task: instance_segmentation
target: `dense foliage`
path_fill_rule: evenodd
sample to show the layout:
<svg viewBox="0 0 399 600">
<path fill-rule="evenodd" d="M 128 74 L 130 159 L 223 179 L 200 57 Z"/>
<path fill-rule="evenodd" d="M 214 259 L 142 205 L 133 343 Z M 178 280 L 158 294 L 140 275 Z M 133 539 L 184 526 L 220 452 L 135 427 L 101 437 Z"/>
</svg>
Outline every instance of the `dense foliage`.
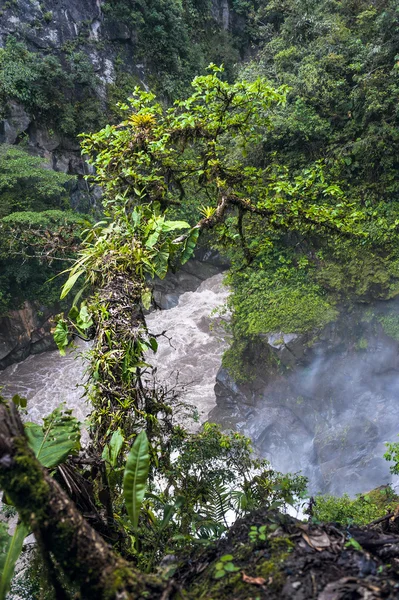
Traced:
<svg viewBox="0 0 399 600">
<path fill-rule="evenodd" d="M 68 209 L 69 203 L 66 184 L 72 179 L 63 173 L 57 173 L 44 164 L 44 159 L 30 155 L 27 150 L 19 147 L 4 145 L 0 145 L 0 219 L 14 212 L 31 211 L 38 212 L 53 209 Z"/>
<path fill-rule="evenodd" d="M 45 166 L 43 159 L 31 155 L 21 147 L 3 145 L 0 149 L 0 229 L 1 233 L 0 250 L 0 314 L 6 313 L 9 308 L 18 308 L 26 300 L 36 300 L 40 303 L 49 306 L 58 300 L 59 281 L 49 281 L 61 270 L 62 264 L 61 259 L 67 260 L 72 257 L 77 248 L 79 231 L 88 226 L 87 219 L 70 211 L 67 187 L 72 178 L 62 173 L 58 173 Z"/>
<path fill-rule="evenodd" d="M 223 69 L 212 64 L 210 75 L 195 77 L 190 96 L 185 83 L 206 61 L 204 42 L 209 31 L 193 32 L 191 22 L 196 14 L 206 24 L 211 6 L 206 2 L 181 2 L 109 0 L 104 7 L 109 19 L 120 19 L 138 31 L 138 46 L 169 99 L 179 90 L 183 98 L 165 107 L 152 93 L 136 88 L 130 100 L 119 107 L 124 121 L 83 137 L 82 149 L 95 170 L 91 181 L 103 187 L 105 219 L 89 229 L 78 248 L 76 228 L 83 226 L 83 220 L 59 211 L 12 213 L 1 220 L 11 252 L 39 260 L 67 260 L 78 252 L 62 292 L 62 299 L 80 285 L 69 313 L 58 321 L 54 337 L 63 352 L 75 335 L 94 339 L 85 391 L 94 408 L 90 418 L 91 454 L 82 465 L 96 465 L 94 469 L 75 469 L 73 463 L 56 475 L 69 490 L 84 473 L 86 496 L 73 486 L 77 501 L 87 509 L 96 527 L 131 564 L 152 572 L 166 554 L 183 552 L 222 536 L 230 520 L 264 504 L 272 508 L 291 503 L 304 492 L 305 479 L 274 472 L 266 462 L 253 457 L 249 440 L 238 434 L 227 434 L 208 423 L 199 434 L 188 435 L 177 419 L 183 408 L 173 392 L 154 386 L 148 355 L 158 349 L 157 335 L 147 329 L 144 316 L 152 301 L 151 281 L 191 258 L 201 232 L 210 231 L 212 243 L 231 258 L 230 274 L 233 344 L 224 362 L 238 378 L 246 375 L 242 356 L 261 333 L 319 330 L 336 317 L 342 303 L 392 297 L 399 292 L 397 180 L 396 43 L 397 8 L 393 2 L 379 2 L 372 6 L 350 0 L 268 3 L 234 0 L 235 13 L 247 16 L 242 35 L 257 45 L 258 57 L 241 68 L 244 79 L 228 84 Z M 61 130 L 68 131 L 69 115 L 51 116 L 57 104 L 21 83 L 45 81 L 47 70 L 14 41 L 2 54 L 6 96 L 17 100 L 30 110 L 39 110 L 40 103 Z M 346 525 L 366 522 L 395 507 L 396 499 L 388 489 L 383 499 L 371 494 L 356 499 L 320 497 L 313 508 L 313 520 L 328 519 Z M 58 411 L 40 426 L 25 426 L 32 449 L 54 444 L 63 457 L 77 451 L 77 425 L 73 422 L 73 435 L 46 437 L 45 428 L 65 425 Z M 9 178 L 16 198 L 8 213 L 22 197 L 26 209 L 41 210 L 61 181 L 41 172 L 35 182 L 43 195 L 39 200 L 19 191 L 25 183 L 22 177 Z M 17 151 L 7 151 L 5 158 L 20 160 L 30 182 L 39 167 Z M 217 563 L 214 579 L 236 571 L 232 556 Z M 11 66 L 23 53 L 23 65 L 29 68 L 22 82 Z M 265 539 L 266 525 L 252 528 L 252 542 Z M 386 455 L 397 463 L 397 444 L 391 444 Z M 27 509 L 21 517 L 31 524 Z M 82 293 L 91 295 L 81 303 Z"/>
<path fill-rule="evenodd" d="M 11 101 L 16 101 L 24 107 L 28 114 L 51 131 L 66 135 L 73 136 L 82 131 L 98 127 L 104 122 L 101 102 L 98 96 L 98 81 L 91 64 L 84 52 L 73 50 L 65 53 L 65 59 L 62 63 L 60 58 L 52 54 L 44 55 L 29 51 L 23 43 L 9 36 L 4 48 L 0 48 L 0 114 L 2 118 L 8 117 Z"/>
<path fill-rule="evenodd" d="M 335 316 L 342 305 L 379 298 L 390 298 L 398 293 L 397 185 L 398 127 L 397 96 L 399 88 L 397 64 L 398 8 L 396 2 L 312 1 L 287 0 L 283 2 L 237 2 L 247 14 L 247 33 L 257 50 L 256 57 L 241 67 L 241 74 L 247 77 L 266 76 L 272 83 L 288 85 L 287 102 L 273 109 L 273 129 L 265 133 L 262 143 L 249 149 L 249 160 L 278 172 L 286 168 L 297 181 L 320 160 L 323 167 L 323 177 L 336 184 L 334 205 L 340 206 L 343 197 L 355 203 L 366 219 L 363 225 L 365 236 L 359 240 L 320 236 L 317 230 L 304 236 L 283 235 L 277 240 L 270 231 L 243 226 L 243 233 L 249 241 L 247 257 L 238 257 L 234 248 L 231 253 L 233 268 L 228 280 L 234 291 L 230 301 L 233 312 L 233 330 L 235 343 L 225 361 L 228 366 L 238 364 L 244 358 L 241 350 L 259 333 L 316 330 Z M 277 252 L 266 246 L 271 237 Z M 237 368 L 233 375 L 243 376 Z"/>
<path fill-rule="evenodd" d="M 398 501 L 398 497 L 390 486 L 382 486 L 366 494 L 359 495 L 355 498 L 350 498 L 346 493 L 341 497 L 336 497 L 329 495 L 316 497 L 312 513 L 312 519 L 317 521 L 326 522 L 333 522 L 348 526 L 353 524 L 360 525 L 365 525 L 373 521 L 383 517 L 388 513 L 392 512 L 396 509 Z"/>
<path fill-rule="evenodd" d="M 134 34 L 137 39 L 136 49 L 139 59 L 144 62 L 150 87 L 170 99 L 185 95 L 194 76 L 204 71 L 210 62 L 224 63 L 230 76 L 233 75 L 234 67 L 244 50 L 242 42 L 238 36 L 234 36 L 227 30 L 223 30 L 215 16 L 211 0 L 118 0 L 107 0 L 103 7 L 106 18 L 110 20 L 124 23 Z"/>
</svg>

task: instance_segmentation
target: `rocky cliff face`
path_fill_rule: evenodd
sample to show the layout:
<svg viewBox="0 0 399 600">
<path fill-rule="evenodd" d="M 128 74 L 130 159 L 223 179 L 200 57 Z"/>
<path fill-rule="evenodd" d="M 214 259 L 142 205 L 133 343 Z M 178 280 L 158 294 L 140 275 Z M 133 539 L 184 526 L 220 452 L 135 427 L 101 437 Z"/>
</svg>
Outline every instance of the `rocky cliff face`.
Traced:
<svg viewBox="0 0 399 600">
<path fill-rule="evenodd" d="M 138 58 L 136 50 L 137 33 L 135 29 L 103 12 L 102 7 L 104 3 L 100 0 L 20 0 L 6 1 L 0 0 L 0 47 L 4 47 L 10 35 L 24 42 L 29 50 L 46 55 L 54 55 L 63 60 L 66 53 L 75 50 L 83 51 L 89 59 L 97 79 L 97 94 L 100 99 L 105 100 L 107 85 L 115 83 L 116 75 L 116 64 L 123 60 L 123 69 L 134 76 L 138 82 L 145 83 L 147 75 L 145 61 Z M 19 142 L 23 136 L 28 140 L 30 151 L 46 158 L 50 167 L 54 169 L 76 175 L 80 178 L 88 171 L 80 156 L 79 144 L 75 139 L 57 134 L 43 123 L 39 125 L 33 115 L 29 114 L 19 102 L 10 101 L 6 117 L 0 123 L 0 143 L 14 144 Z M 233 18 L 228 0 L 212 0 L 211 15 L 221 30 L 229 30 L 233 25 Z"/>
<path fill-rule="evenodd" d="M 74 49 L 82 50 L 90 60 L 98 81 L 97 95 L 104 99 L 106 84 L 113 83 L 115 76 L 114 64 L 118 53 L 118 44 L 123 43 L 128 45 L 131 50 L 130 70 L 135 70 L 133 33 L 113 22 L 105 22 L 100 0 L 46 0 L 42 2 L 34 0 L 17 0 L 13 2 L 0 2 L 0 8 L 2 12 L 0 23 L 0 46 L 4 46 L 9 36 L 24 42 L 29 50 L 46 55 L 54 55 L 62 61 L 65 53 Z M 87 170 L 80 156 L 79 144 L 76 139 L 56 133 L 42 122 L 39 126 L 33 114 L 28 113 L 20 103 L 11 100 L 8 107 L 6 118 L 0 122 L 0 143 L 17 144 L 24 136 L 32 152 L 46 158 L 50 167 L 55 169 L 82 177 Z"/>
</svg>

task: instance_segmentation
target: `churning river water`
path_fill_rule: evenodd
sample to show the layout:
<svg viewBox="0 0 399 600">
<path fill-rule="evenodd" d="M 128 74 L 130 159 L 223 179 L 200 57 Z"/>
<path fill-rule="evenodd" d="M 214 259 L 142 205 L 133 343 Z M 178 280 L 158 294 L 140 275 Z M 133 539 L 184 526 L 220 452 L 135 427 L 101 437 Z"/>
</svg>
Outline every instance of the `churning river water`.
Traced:
<svg viewBox="0 0 399 600">
<path fill-rule="evenodd" d="M 151 332 L 155 334 L 166 333 L 158 339 L 159 345 L 157 355 L 147 356 L 152 365 L 157 368 L 157 380 L 170 386 L 177 386 L 181 393 L 183 399 L 193 406 L 198 414 L 199 422 L 205 421 L 209 412 L 215 405 L 214 382 L 226 344 L 221 334 L 220 319 L 213 311 L 225 303 L 229 292 L 222 282 L 224 275 L 218 274 L 203 282 L 196 291 L 180 294 L 178 306 L 167 310 L 154 311 L 147 316 L 147 323 Z M 0 372 L 0 384 L 3 388 L 2 393 L 8 397 L 18 394 L 28 399 L 28 410 L 27 419 L 38 422 L 62 402 L 72 409 L 78 419 L 83 421 L 90 411 L 88 404 L 82 397 L 85 372 L 84 354 L 89 348 L 89 344 L 80 343 L 77 349 L 62 357 L 57 350 L 37 355 L 32 355 L 22 362 L 15 364 Z"/>
</svg>

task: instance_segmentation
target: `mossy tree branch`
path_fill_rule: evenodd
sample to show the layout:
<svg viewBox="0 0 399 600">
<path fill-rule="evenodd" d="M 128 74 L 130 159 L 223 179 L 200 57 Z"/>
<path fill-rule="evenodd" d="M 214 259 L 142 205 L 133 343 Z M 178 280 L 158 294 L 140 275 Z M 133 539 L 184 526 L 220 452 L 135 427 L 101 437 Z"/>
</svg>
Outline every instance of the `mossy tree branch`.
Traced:
<svg viewBox="0 0 399 600">
<path fill-rule="evenodd" d="M 64 571 L 68 578 L 79 587 L 84 598 L 99 600 L 125 599 L 150 597 L 155 599 L 161 597 L 163 586 L 155 577 L 137 572 L 124 560 L 116 555 L 108 544 L 92 529 L 57 483 L 40 464 L 29 447 L 18 412 L 13 404 L 9 405 L 2 403 L 0 407 L 0 487 L 12 501 L 19 513 L 22 520 L 30 527 L 43 548 L 50 553 L 56 565 Z"/>
</svg>

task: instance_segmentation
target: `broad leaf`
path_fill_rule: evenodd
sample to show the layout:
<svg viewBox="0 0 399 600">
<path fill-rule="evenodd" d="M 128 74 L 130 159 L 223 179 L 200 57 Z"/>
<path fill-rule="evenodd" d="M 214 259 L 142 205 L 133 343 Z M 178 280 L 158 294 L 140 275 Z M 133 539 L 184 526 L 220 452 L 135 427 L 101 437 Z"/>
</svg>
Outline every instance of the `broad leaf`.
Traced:
<svg viewBox="0 0 399 600">
<path fill-rule="evenodd" d="M 190 228 L 190 224 L 184 221 L 165 221 L 162 226 L 162 231 L 164 232 L 168 232 L 179 229 L 186 229 Z"/>
<path fill-rule="evenodd" d="M 141 296 L 141 301 L 145 310 L 147 310 L 150 308 L 151 304 L 152 296 L 152 292 L 149 290 L 147 290 L 143 292 Z"/>
<path fill-rule="evenodd" d="M 25 423 L 25 430 L 28 438 L 29 444 L 36 456 L 43 466 L 49 468 L 53 468 L 64 462 L 69 455 L 77 452 L 80 448 L 80 423 L 72 414 L 71 410 L 64 410 L 61 405 L 43 420 L 43 426 L 33 423 Z"/>
<path fill-rule="evenodd" d="M 185 264 L 192 256 L 194 252 L 200 232 L 198 228 L 194 228 L 190 233 L 184 244 L 183 251 L 181 257 L 181 264 Z"/>
<path fill-rule="evenodd" d="M 126 504 L 126 508 L 134 529 L 137 529 L 140 509 L 144 498 L 149 470 L 150 463 L 149 446 L 147 436 L 144 430 L 138 435 L 128 455 L 123 480 L 123 492 Z"/>
<path fill-rule="evenodd" d="M 149 339 L 149 343 L 150 347 L 153 351 L 154 353 L 157 352 L 158 348 L 158 343 L 156 339 L 157 338 L 151 337 Z"/>
<path fill-rule="evenodd" d="M 61 355 L 65 355 L 65 349 L 69 343 L 69 333 L 67 323 L 62 319 L 58 321 L 53 333 L 53 337 L 56 344 L 59 350 Z"/>
<path fill-rule="evenodd" d="M 19 394 L 15 394 L 12 398 L 12 402 L 17 406 L 19 406 L 22 408 L 26 408 L 27 406 L 27 399 L 18 395 Z"/>
<path fill-rule="evenodd" d="M 153 267 L 156 275 L 162 280 L 166 275 L 168 270 L 169 250 L 169 246 L 165 242 L 159 249 L 153 257 Z"/>
<path fill-rule="evenodd" d="M 29 531 L 28 527 L 22 523 L 19 523 L 16 528 L 14 534 L 4 546 L 2 535 L 0 539 L 0 600 L 5 600 L 11 585 L 12 578 L 14 573 L 16 563 L 22 550 L 24 539 L 28 535 Z M 6 552 L 2 553 L 5 548 Z"/>
<path fill-rule="evenodd" d="M 103 459 L 108 462 L 111 466 L 115 468 L 117 464 L 117 460 L 124 443 L 124 438 L 122 432 L 119 427 L 113 434 L 111 438 L 109 443 L 105 447 L 102 456 Z"/>
<path fill-rule="evenodd" d="M 82 302 L 81 308 L 78 315 L 76 319 L 76 323 L 78 327 L 84 331 L 88 329 L 93 325 L 93 321 L 91 315 L 88 310 L 86 305 Z"/>
</svg>

